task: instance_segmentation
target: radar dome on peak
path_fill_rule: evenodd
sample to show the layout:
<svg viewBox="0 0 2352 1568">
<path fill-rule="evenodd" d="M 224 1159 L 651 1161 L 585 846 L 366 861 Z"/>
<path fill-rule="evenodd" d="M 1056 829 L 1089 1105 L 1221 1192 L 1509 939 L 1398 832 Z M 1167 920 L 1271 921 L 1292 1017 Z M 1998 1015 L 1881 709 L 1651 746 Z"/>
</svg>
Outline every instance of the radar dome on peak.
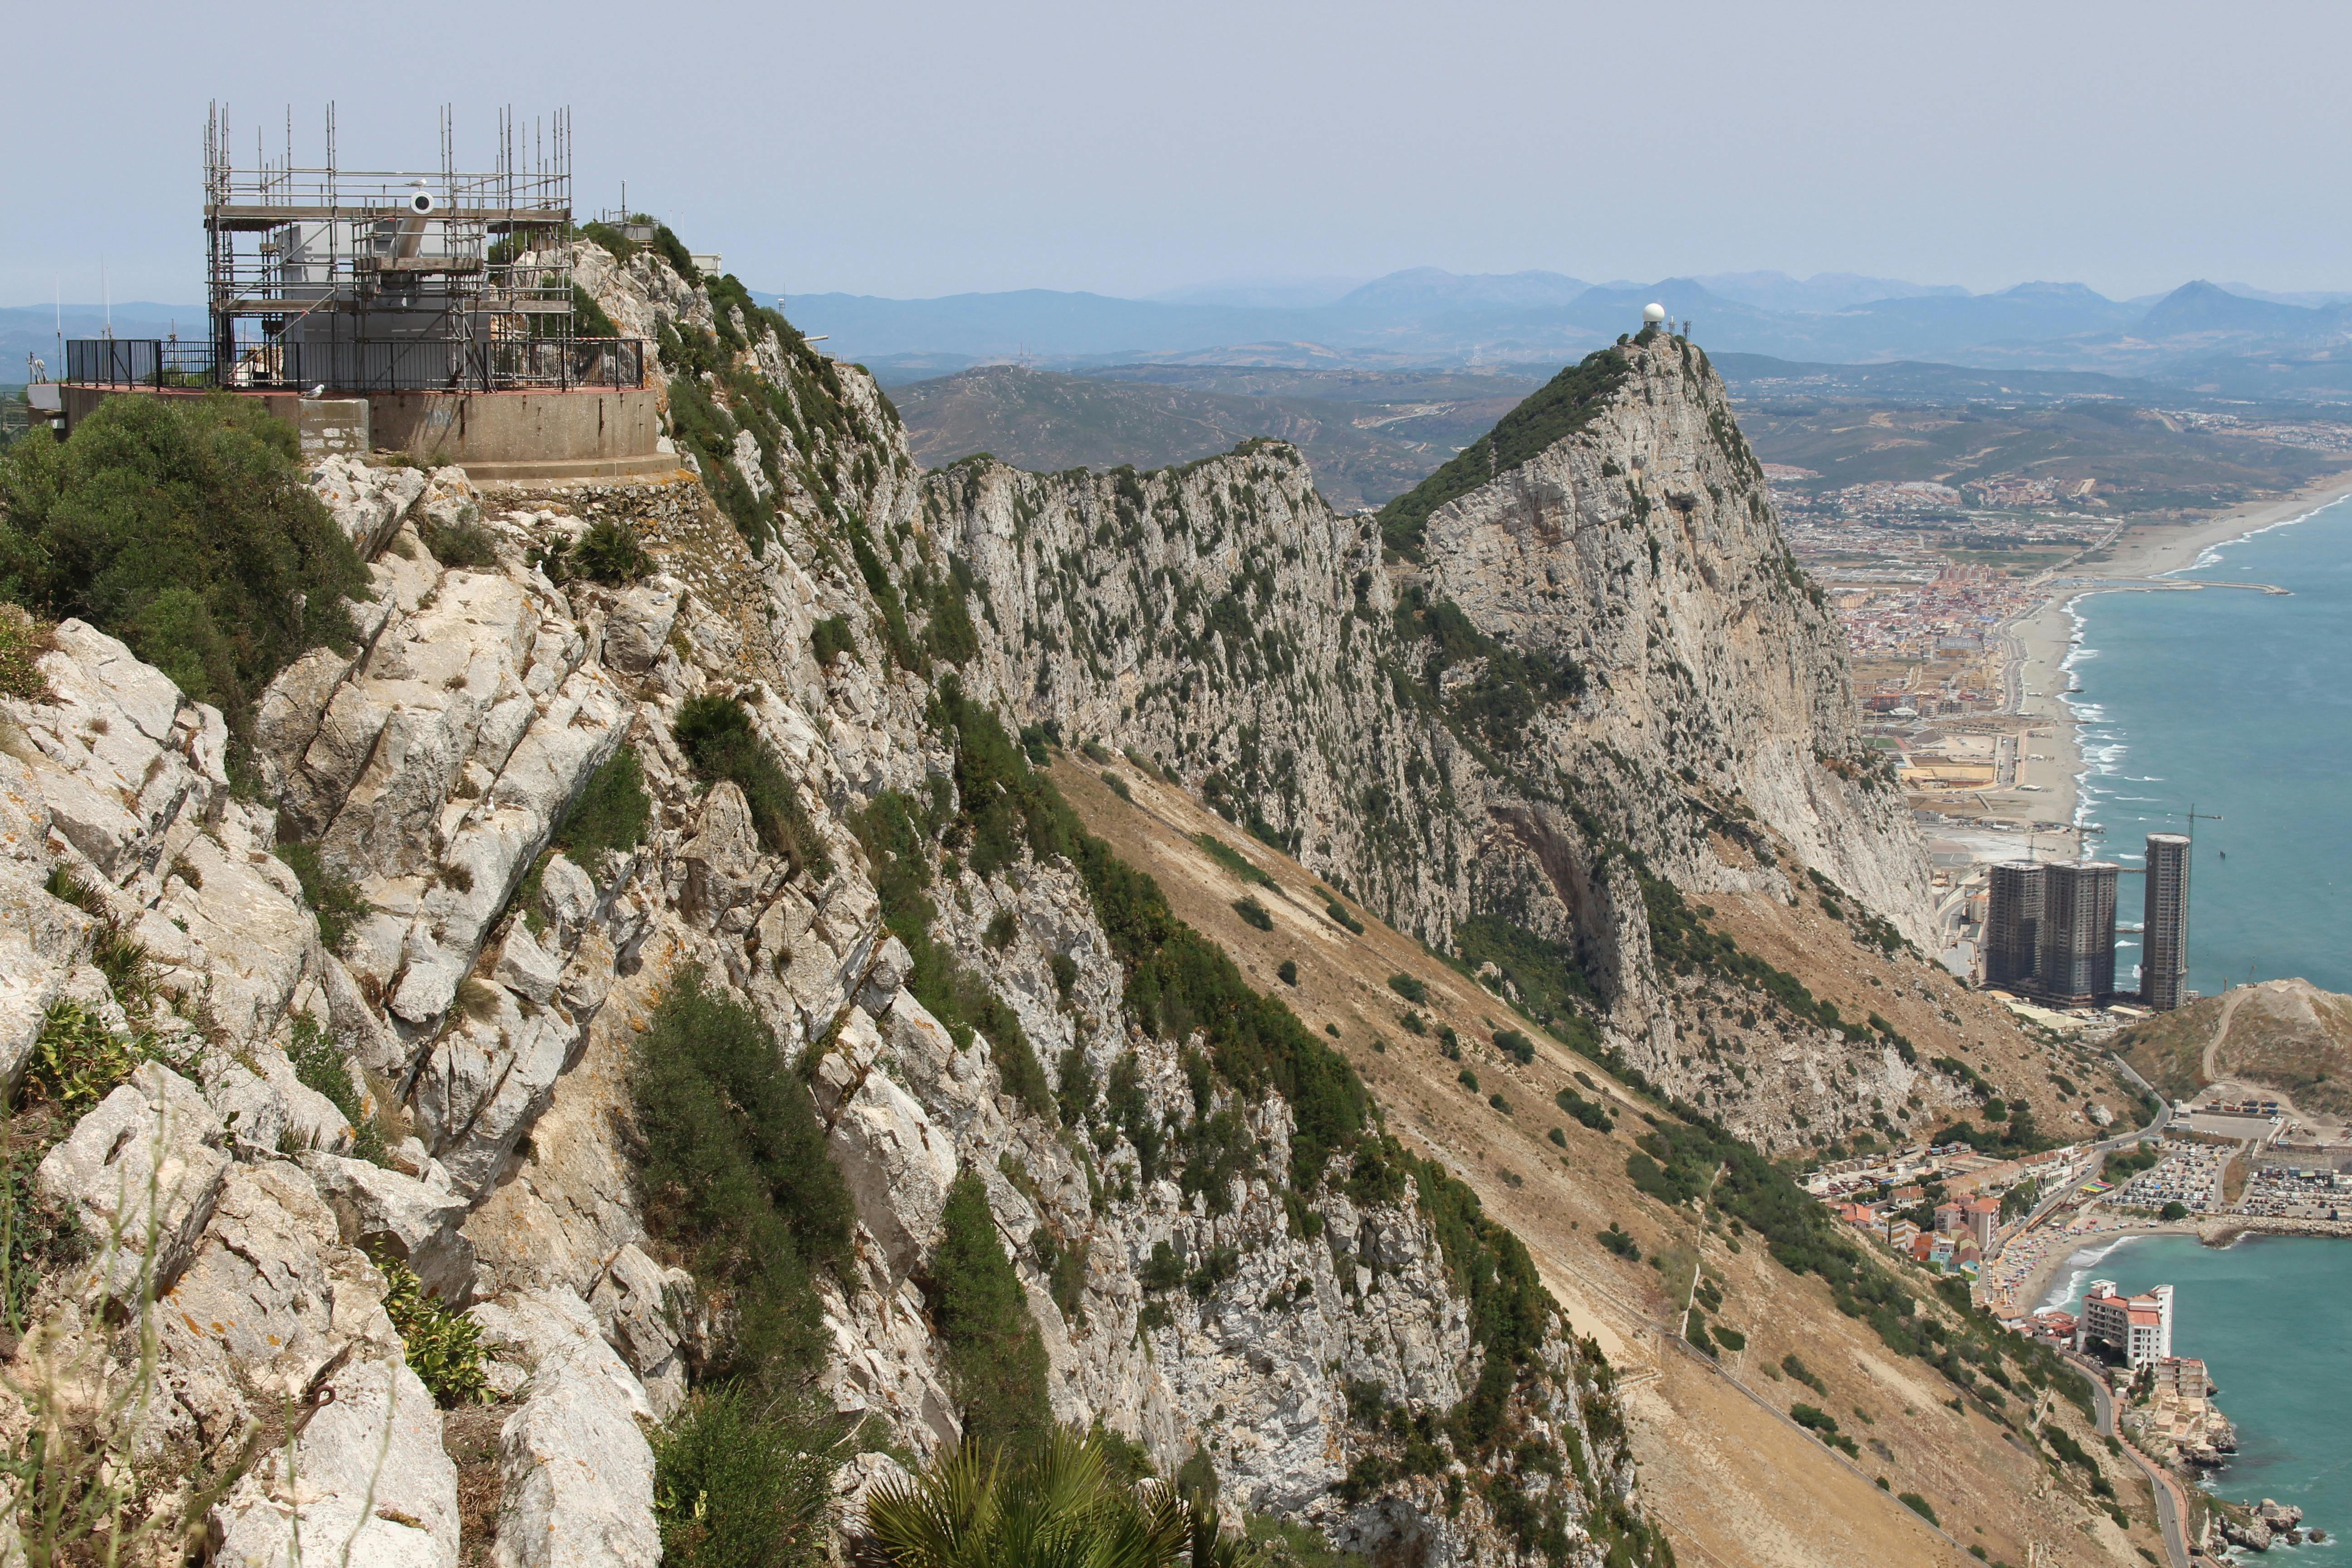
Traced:
<svg viewBox="0 0 2352 1568">
<path fill-rule="evenodd" d="M 1653 302 L 1644 307 L 1643 313 L 1644 322 L 1650 324 L 1663 323 L 1668 316 L 1664 307 L 1659 303 Z"/>
</svg>

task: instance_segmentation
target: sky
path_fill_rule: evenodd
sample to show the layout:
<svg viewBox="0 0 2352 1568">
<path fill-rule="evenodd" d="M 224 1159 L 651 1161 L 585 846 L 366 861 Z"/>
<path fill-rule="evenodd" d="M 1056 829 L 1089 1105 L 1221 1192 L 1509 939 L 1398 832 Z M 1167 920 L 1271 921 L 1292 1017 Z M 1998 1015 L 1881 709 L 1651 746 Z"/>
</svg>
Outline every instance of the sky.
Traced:
<svg viewBox="0 0 2352 1568">
<path fill-rule="evenodd" d="M 2352 130 L 2352 6 L 1971 1 L 1967 5 L 1423 3 L 950 4 L 935 0 L 514 4 L 115 4 L 12 6 L 6 100 L 19 137 L 0 169 L 0 305 L 100 298 L 188 302 L 203 298 L 198 158 L 207 100 L 228 102 L 244 148 L 260 125 L 276 156 L 291 108 L 298 163 L 316 160 L 325 102 L 335 100 L 345 164 L 437 167 L 436 109 L 454 105 L 459 166 L 488 166 L 499 107 L 573 112 L 577 209 L 587 215 L 628 196 L 757 289 L 915 297 L 1036 287 L 1137 296 L 1225 280 L 1373 276 L 1409 266 L 1643 279 L 1733 270 L 1845 271 L 1992 289 L 2027 279 L 2078 280 L 2121 299 L 2204 278 L 2284 290 L 2352 289 L 2352 174 L 2339 153 Z"/>
</svg>

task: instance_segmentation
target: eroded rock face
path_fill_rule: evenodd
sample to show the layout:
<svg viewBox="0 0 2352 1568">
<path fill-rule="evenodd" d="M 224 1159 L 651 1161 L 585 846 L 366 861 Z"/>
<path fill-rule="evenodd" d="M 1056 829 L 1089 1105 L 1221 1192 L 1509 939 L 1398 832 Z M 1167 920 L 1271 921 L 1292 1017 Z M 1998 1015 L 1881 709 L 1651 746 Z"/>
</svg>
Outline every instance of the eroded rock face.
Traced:
<svg viewBox="0 0 2352 1568">
<path fill-rule="evenodd" d="M 1791 1063 L 1761 1092 L 1707 1098 L 1702 1084 L 1723 1074 L 1677 1018 L 1678 982 L 1654 959 L 1644 889 L 1611 841 L 1638 848 L 1646 871 L 1687 894 L 1753 891 L 1786 903 L 1811 868 L 1916 942 L 1931 939 L 1929 883 L 1922 847 L 1898 791 L 1860 744 L 1840 628 L 1789 557 L 1759 465 L 1738 434 L 1723 384 L 1695 349 L 1665 337 L 1624 349 L 1625 374 L 1581 426 L 1429 515 L 1416 561 L 1385 552 L 1375 517 L 1334 515 L 1294 447 L 1261 440 L 1222 458 L 1147 475 L 1030 474 L 982 460 L 926 477 L 923 510 L 976 579 L 967 605 L 982 644 L 963 679 L 1025 721 L 1133 749 L 1238 823 L 1259 820 L 1313 870 L 1440 950 L 1454 951 L 1465 921 L 1496 919 L 1559 951 L 1601 994 L 1606 1043 L 1656 1082 L 1768 1143 L 1798 1127 L 1865 1125 L 1871 1099 L 1899 1104 L 1916 1074 L 1833 1033 L 1787 1020 Z M 1559 673 L 1556 689 L 1502 667 L 1513 658 Z"/>
<path fill-rule="evenodd" d="M 194 1086 L 159 1064 L 149 1062 L 79 1121 L 71 1133 L 42 1160 L 37 1177 L 41 1192 L 74 1215 L 83 1234 L 92 1238 L 94 1255 L 82 1287 L 121 1302 L 169 1289 L 192 1256 L 211 1219 L 232 1162 L 219 1148 L 226 1130 Z"/>
<path fill-rule="evenodd" d="M 357 1563 L 443 1567 L 457 1560 L 457 1490 L 433 1402 L 404 1361 L 376 1261 L 403 1263 L 478 1326 L 504 1416 L 494 1561 L 509 1565 L 656 1562 L 650 1426 L 677 1411 L 715 1311 L 641 1219 L 627 1141 L 632 1055 L 662 1000 L 689 969 L 755 1012 L 788 1061 L 822 1044 L 812 1093 L 856 1206 L 853 1263 L 819 1285 L 834 1352 L 821 1386 L 845 1415 L 877 1417 L 895 1445 L 926 1455 L 961 1435 L 925 1287 L 949 1183 L 976 1173 L 1041 1331 L 1056 1417 L 1130 1434 L 1167 1469 L 1205 1447 L 1234 1500 L 1465 1563 L 1500 1563 L 1512 1549 L 1480 1505 L 1446 1521 L 1429 1477 L 1343 1510 L 1331 1490 L 1373 1436 L 1347 1412 L 1351 1383 L 1433 1415 L 1458 1403 L 1477 1372 L 1467 1305 L 1411 1186 L 1355 1199 L 1335 1180 L 1284 1201 L 1292 1113 L 1278 1095 L 1197 1097 L 1176 1043 L 1143 1037 L 1124 1013 L 1125 973 L 1073 868 L 1028 860 L 940 880 L 932 936 L 993 989 L 1048 1073 L 1131 1071 L 1144 1112 L 1166 1125 L 1225 1115 L 1256 1152 L 1223 1192 L 1186 1191 L 1108 1131 L 1089 1141 L 1009 1092 L 997 1041 L 949 1029 L 908 989 L 917 965 L 892 933 L 852 822 L 884 789 L 952 802 L 956 759 L 929 711 L 934 689 L 885 653 L 887 623 L 838 521 L 853 511 L 894 556 L 919 535 L 913 466 L 871 381 L 765 336 L 746 356 L 795 411 L 772 449 L 741 454 L 782 510 L 757 557 L 696 484 L 583 486 L 512 504 L 475 494 L 461 474 L 324 464 L 313 480 L 371 566 L 356 646 L 297 658 L 256 704 L 257 802 L 228 788 L 226 727 L 112 639 L 69 622 L 43 662 L 55 700 L 8 705 L 0 750 L 0 1067 L 13 1069 L 60 996 L 152 1038 L 158 1057 L 81 1118 L 41 1166 L 42 1187 L 91 1224 L 156 1236 L 52 1289 L 60 1337 L 89 1331 L 95 1296 L 135 1311 L 142 1278 L 158 1285 L 156 1438 L 217 1458 L 263 1416 L 289 1417 L 293 1461 L 259 1464 L 210 1515 L 221 1561 L 276 1565 L 330 1542 Z M 740 789 L 696 778 L 671 736 L 679 704 L 712 690 L 737 697 L 791 780 L 824 873 L 764 848 Z M 621 745 L 634 746 L 652 807 L 643 842 L 610 854 L 559 853 L 565 812 Z M 591 248 L 580 276 L 626 331 L 712 322 L 710 300 L 646 255 L 619 268 Z M 1254 479 L 1321 534 L 1298 591 L 1352 606 L 1371 551 L 1357 524 L 1330 519 L 1277 453 Z M 632 528 L 660 570 L 629 588 L 551 581 L 534 563 L 602 518 Z M 1546 1431 L 1579 1431 L 1595 1372 L 1553 1321 Z M 88 956 L 109 920 L 147 945 L 156 996 L 116 996 Z M 425 522 L 462 521 L 493 539 L 496 563 L 446 571 L 424 547 Z M 1596 1489 L 1631 1486 L 1622 1442 L 1584 1437 Z M 813 626 L 840 616 L 858 650 L 820 668 L 807 648 Z M 312 907 L 345 879 L 350 931 L 331 952 Z M 1036 672 L 993 652 L 969 662 L 973 690 Z M 850 1468 L 845 1508 L 896 1463 L 872 1453 Z M 1145 1288 L 1154 1256 L 1182 1260 L 1192 1286 Z M 58 867 L 89 885 L 72 904 L 42 889 Z M 1326 654 L 1354 658 L 1364 632 L 1332 624 Z M 326 873 L 307 897 L 288 856 Z M 975 618 L 1018 624 L 1014 595 Z M 1375 573 L 1363 626 L 1390 603 Z"/>
</svg>

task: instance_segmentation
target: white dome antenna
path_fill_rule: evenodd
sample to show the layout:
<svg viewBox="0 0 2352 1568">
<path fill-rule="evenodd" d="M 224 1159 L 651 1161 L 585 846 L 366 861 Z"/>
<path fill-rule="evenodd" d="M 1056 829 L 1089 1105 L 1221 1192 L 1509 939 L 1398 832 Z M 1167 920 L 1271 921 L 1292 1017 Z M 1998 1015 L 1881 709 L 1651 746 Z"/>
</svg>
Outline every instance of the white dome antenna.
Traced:
<svg viewBox="0 0 2352 1568">
<path fill-rule="evenodd" d="M 1662 304 L 1654 302 L 1644 307 L 1643 316 L 1645 326 L 1656 326 L 1664 323 L 1667 319 L 1666 310 Z"/>
</svg>

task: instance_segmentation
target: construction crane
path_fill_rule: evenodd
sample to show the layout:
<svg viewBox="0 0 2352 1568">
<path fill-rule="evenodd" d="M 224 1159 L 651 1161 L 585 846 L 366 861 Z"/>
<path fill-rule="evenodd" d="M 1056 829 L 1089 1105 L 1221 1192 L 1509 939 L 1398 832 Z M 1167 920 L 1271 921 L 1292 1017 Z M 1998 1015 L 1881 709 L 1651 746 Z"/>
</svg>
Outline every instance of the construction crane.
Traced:
<svg viewBox="0 0 2352 1568">
<path fill-rule="evenodd" d="M 2193 839 L 2195 829 L 2194 825 L 2197 820 L 2207 820 L 2218 822 L 2224 820 L 2221 816 L 2215 814 L 2205 814 L 2198 812 L 2193 802 L 2190 808 L 2186 814 L 2168 814 L 2176 816 L 2184 816 L 2189 824 L 2189 836 Z"/>
</svg>

